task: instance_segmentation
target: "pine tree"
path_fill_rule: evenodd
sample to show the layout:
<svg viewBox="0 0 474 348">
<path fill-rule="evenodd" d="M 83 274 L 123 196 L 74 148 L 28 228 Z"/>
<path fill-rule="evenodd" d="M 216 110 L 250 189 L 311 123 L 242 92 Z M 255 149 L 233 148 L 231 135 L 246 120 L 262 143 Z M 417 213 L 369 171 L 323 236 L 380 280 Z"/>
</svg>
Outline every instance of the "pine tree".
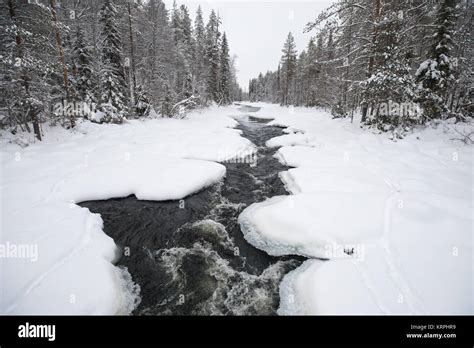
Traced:
<svg viewBox="0 0 474 348">
<path fill-rule="evenodd" d="M 415 82 L 411 72 L 410 62 L 404 49 L 402 30 L 404 22 L 404 16 L 400 6 L 396 1 L 383 8 L 381 15 L 385 18 L 378 28 L 378 34 L 375 43 L 375 50 L 378 61 L 376 69 L 370 78 L 363 83 L 363 96 L 369 112 L 366 123 L 373 124 L 384 130 L 391 129 L 399 125 L 415 122 L 419 116 L 415 109 L 401 108 L 392 106 L 412 104 L 417 99 Z"/>
<path fill-rule="evenodd" d="M 281 84 L 281 63 L 279 63 L 277 71 L 276 86 L 276 97 L 275 101 L 280 104 L 283 103 L 282 91 Z"/>
<path fill-rule="evenodd" d="M 174 97 L 172 89 L 169 85 L 170 84 L 165 84 L 165 88 L 163 96 L 161 103 L 161 115 L 164 117 L 173 117 L 173 105 Z"/>
<path fill-rule="evenodd" d="M 317 94 L 317 87 L 316 80 L 320 72 L 320 68 L 318 66 L 318 61 L 317 50 L 314 38 L 311 38 L 308 44 L 307 49 L 307 63 L 305 66 L 305 70 L 304 74 L 307 85 L 307 93 L 306 106 L 316 106 Z"/>
<path fill-rule="evenodd" d="M 139 26 L 139 31 L 143 33 L 141 42 L 138 46 L 142 52 L 143 59 L 137 66 L 137 75 L 141 83 L 148 93 L 156 110 L 161 109 L 161 104 L 168 87 L 172 85 L 175 78 L 176 64 L 176 47 L 174 41 L 174 34 L 168 19 L 168 14 L 163 2 L 159 0 L 149 0 L 144 7 L 144 19 Z"/>
<path fill-rule="evenodd" d="M 297 54 L 293 36 L 290 32 L 282 50 L 283 54 L 281 58 L 281 70 L 282 78 L 281 82 L 282 88 L 282 99 L 281 104 L 287 106 L 293 102 L 291 95 L 295 76 L 296 72 L 296 63 L 297 59 L 296 54 Z"/>
<path fill-rule="evenodd" d="M 45 6 L 35 3 L 20 2 L 9 0 L 0 4 L 0 22 L 2 26 L 0 33 L 0 41 L 1 47 L 0 62 L 1 94 L 0 105 L 6 112 L 6 117 L 0 121 L 15 132 L 17 125 L 22 130 L 31 131 L 28 123 L 32 123 L 34 135 L 38 140 L 42 139 L 40 124 L 49 116 L 49 112 L 58 100 L 54 100 L 54 95 L 61 87 L 62 79 L 56 79 L 60 74 L 57 64 L 53 64 L 49 58 L 55 55 L 56 51 L 50 39 L 50 34 L 53 30 L 50 10 Z"/>
<path fill-rule="evenodd" d="M 230 64 L 231 88 L 231 101 L 237 100 L 241 101 L 242 99 L 242 90 L 238 82 L 237 75 L 237 68 L 238 62 L 237 57 L 234 53 L 231 58 Z"/>
<path fill-rule="evenodd" d="M 206 59 L 206 33 L 203 20 L 202 11 L 200 6 L 198 6 L 194 23 L 194 31 L 195 53 L 193 68 L 194 72 L 195 80 L 195 89 L 201 97 L 201 104 L 205 105 L 206 95 L 206 90 L 208 71 L 209 66 Z"/>
<path fill-rule="evenodd" d="M 172 26 L 174 34 L 174 38 L 176 47 L 176 61 L 175 59 L 176 71 L 175 88 L 178 94 L 178 100 L 187 100 L 194 94 L 193 85 L 192 67 L 194 54 L 194 41 L 192 35 L 192 26 L 187 7 L 182 4 L 178 9 L 175 2 L 172 17 Z"/>
<path fill-rule="evenodd" d="M 457 80 L 451 89 L 451 100 L 449 106 L 450 110 L 454 113 L 458 119 L 463 120 L 469 117 L 474 117 L 474 101 L 472 97 L 473 92 L 472 81 L 472 72 L 474 68 L 474 27 L 472 24 L 474 21 L 474 6 L 469 2 L 464 2 L 459 5 L 458 12 L 463 14 L 459 19 L 456 26 L 456 39 L 457 43 L 453 53 L 458 57 L 457 76 Z"/>
<path fill-rule="evenodd" d="M 304 49 L 300 54 L 297 60 L 296 68 L 294 94 L 294 101 L 295 105 L 305 105 L 307 98 L 307 88 L 308 90 L 307 82 L 305 74 L 307 62 L 307 54 Z"/>
<path fill-rule="evenodd" d="M 100 78 L 101 86 L 101 96 L 99 109 L 105 114 L 101 121 L 108 122 L 121 123 L 128 113 L 127 107 L 128 103 L 126 82 L 123 61 L 122 44 L 118 24 L 118 15 L 117 10 L 110 0 L 106 0 L 101 10 L 100 19 L 102 26 L 101 36 L 102 40 L 101 67 L 101 74 Z"/>
<path fill-rule="evenodd" d="M 208 98 L 213 101 L 218 102 L 219 98 L 219 75 L 220 53 L 219 44 L 220 46 L 219 19 L 214 10 L 212 10 L 209 19 L 208 23 L 206 27 L 206 57 L 208 66 L 207 83 L 206 90 Z"/>
<path fill-rule="evenodd" d="M 232 80 L 230 63 L 229 50 L 227 40 L 225 32 L 222 39 L 220 61 L 220 95 L 221 95 L 220 99 L 220 103 L 224 105 L 229 105 L 232 101 L 231 90 L 231 86 Z"/>
<path fill-rule="evenodd" d="M 81 26 L 78 26 L 75 34 L 76 38 L 75 44 L 72 51 L 73 57 L 73 72 L 74 86 L 76 93 L 76 99 L 88 103 L 95 102 L 93 79 L 93 59 L 91 50 L 89 45 L 86 41 L 84 35 L 84 31 Z"/>
<path fill-rule="evenodd" d="M 294 104 L 329 108 L 334 117 L 353 116 L 356 111 L 361 111 L 361 124 L 374 125 L 383 130 L 404 129 L 410 124 L 423 122 L 432 117 L 455 116 L 459 121 L 473 115 L 474 109 L 469 96 L 472 95 L 472 21 L 474 9 L 469 1 L 447 0 L 407 0 L 337 0 L 306 26 L 305 31 L 316 31 L 305 52 L 296 59 L 296 50 L 291 50 L 288 38 L 277 72 L 267 73 L 249 81 L 249 99 L 256 100 L 278 101 L 282 105 Z M 419 103 L 423 106 L 424 118 L 420 113 Z"/>
<path fill-rule="evenodd" d="M 62 99 L 71 102 L 71 91 L 69 86 L 70 82 L 69 74 L 64 53 L 64 49 L 62 39 L 61 31 L 59 27 L 56 11 L 56 0 L 50 0 L 50 6 L 52 26 L 54 30 L 55 36 L 57 54 L 62 71 L 63 84 L 64 88 L 64 97 L 66 97 Z M 75 117 L 74 113 L 70 113 L 69 117 L 70 121 L 69 125 L 71 128 L 75 126 Z"/>
<path fill-rule="evenodd" d="M 15 132 L 19 130 L 33 131 L 38 139 L 42 137 L 40 125 L 44 122 L 71 127 L 74 121 L 70 116 L 82 115 L 94 121 L 119 123 L 126 117 L 141 117 L 160 109 L 168 117 L 180 115 L 199 104 L 204 106 L 209 101 L 228 103 L 242 93 L 237 82 L 234 62 L 221 46 L 220 19 L 215 12 L 210 15 L 208 26 L 203 25 L 202 11 L 198 8 L 194 27 L 186 5 L 176 6 L 170 14 L 162 0 L 118 1 L 105 0 L 93 1 L 65 1 L 51 0 L 31 1 L 7 0 L 0 3 L 0 82 L 0 128 L 8 128 Z M 80 107 L 83 102 L 93 109 L 93 113 L 77 113 L 69 106 Z"/>
<path fill-rule="evenodd" d="M 181 28 L 182 37 L 181 41 L 183 45 L 184 52 L 187 62 L 191 67 L 192 62 L 195 52 L 195 46 L 192 29 L 192 22 L 189 13 L 188 8 L 184 5 L 180 5 L 180 20 L 179 24 Z"/>
<path fill-rule="evenodd" d="M 138 11 L 138 4 L 135 2 L 128 1 L 126 5 L 127 15 L 128 36 L 129 56 L 129 63 L 128 65 L 130 93 L 130 103 L 132 104 L 136 103 L 137 76 L 136 68 L 137 64 L 136 49 L 136 41 L 134 38 L 135 34 L 135 23 L 136 19 L 134 13 L 136 11 Z"/>
<path fill-rule="evenodd" d="M 455 66 L 458 62 L 452 56 L 452 52 L 454 44 L 453 39 L 455 35 L 454 29 L 456 21 L 456 0 L 443 0 L 440 5 L 436 14 L 435 24 L 436 28 L 428 59 L 421 63 L 416 73 L 417 79 L 421 82 L 424 89 L 422 102 L 426 115 L 431 118 L 438 118 L 449 111 L 446 104 L 448 90 L 455 81 L 456 71 Z"/>
</svg>

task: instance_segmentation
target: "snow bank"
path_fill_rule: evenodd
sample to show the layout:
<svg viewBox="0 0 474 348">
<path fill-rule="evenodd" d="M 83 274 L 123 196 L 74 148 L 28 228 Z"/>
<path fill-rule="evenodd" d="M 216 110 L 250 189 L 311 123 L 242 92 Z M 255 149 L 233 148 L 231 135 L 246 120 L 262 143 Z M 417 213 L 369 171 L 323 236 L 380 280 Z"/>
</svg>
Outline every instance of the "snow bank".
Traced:
<svg viewBox="0 0 474 348">
<path fill-rule="evenodd" d="M 165 119 L 141 121 L 130 121 L 122 125 L 100 125 L 88 122 L 79 123 L 73 133 L 59 128 L 47 129 L 44 141 L 22 148 L 3 139 L 1 154 L 1 261 L 1 287 L 0 312 L 8 314 L 129 314 L 139 302 L 139 289 L 126 270 L 113 265 L 119 254 L 113 240 L 102 232 L 102 220 L 100 216 L 76 205 L 76 202 L 126 196 L 134 194 L 140 199 L 155 200 L 181 199 L 221 180 L 225 174 L 225 166 L 215 162 L 225 155 L 233 155 L 253 148 L 250 142 L 240 136 L 240 132 L 232 128 L 237 122 L 225 115 L 236 111 L 236 107 L 216 108 L 190 114 L 186 120 Z"/>
<path fill-rule="evenodd" d="M 317 260 L 310 260 L 285 276 L 280 286 L 280 307 L 278 311 L 278 315 L 295 315 L 330 314 L 339 315 L 351 312 L 359 314 L 382 314 L 374 297 L 366 289 L 363 277 L 357 270 L 357 264 L 352 261 L 337 260 L 329 262 L 325 262 Z M 337 287 L 328 286 L 326 282 L 322 284 L 323 279 L 331 284 L 340 283 Z"/>
<path fill-rule="evenodd" d="M 403 313 L 430 314 L 473 314 L 473 255 L 472 244 L 473 222 L 473 148 L 453 139 L 473 129 L 473 125 L 444 122 L 422 130 L 417 130 L 395 143 L 384 134 L 372 134 L 346 119 L 333 120 L 329 114 L 320 110 L 299 108 L 283 108 L 273 105 L 261 105 L 261 112 L 275 117 L 270 124 L 287 126 L 287 134 L 267 141 L 267 146 L 274 147 L 281 146 L 275 156 L 285 165 L 296 167 L 279 174 L 292 196 L 275 197 L 253 205 L 244 210 L 239 219 L 245 237 L 250 243 L 272 255 L 298 254 L 312 258 L 285 277 L 280 288 L 280 314 L 399 314 Z"/>
<path fill-rule="evenodd" d="M 122 163 L 115 161 L 105 161 L 98 166 L 92 168 L 88 167 L 79 170 L 67 178 L 58 183 L 53 194 L 55 199 L 59 198 L 64 201 L 80 202 L 90 200 L 107 199 L 117 197 L 125 197 L 133 194 L 140 200 L 178 200 L 198 191 L 223 179 L 226 171 L 223 165 L 213 162 L 194 160 L 188 160 L 168 158 L 151 154 L 139 154 Z"/>
<path fill-rule="evenodd" d="M 271 139 L 266 142 L 266 147 L 270 147 L 291 146 L 303 144 L 307 146 L 313 146 L 314 140 L 313 138 L 309 137 L 305 134 L 299 133 L 295 133 L 276 137 Z"/>
<path fill-rule="evenodd" d="M 384 195 L 376 194 L 371 195 L 347 193 L 331 193 L 312 195 L 302 194 L 298 195 L 274 197 L 261 203 L 253 204 L 239 216 L 239 223 L 247 241 L 270 254 L 277 256 L 291 254 L 320 258 L 332 258 L 337 245 L 348 245 L 377 238 L 380 234 L 384 215 Z"/>
</svg>

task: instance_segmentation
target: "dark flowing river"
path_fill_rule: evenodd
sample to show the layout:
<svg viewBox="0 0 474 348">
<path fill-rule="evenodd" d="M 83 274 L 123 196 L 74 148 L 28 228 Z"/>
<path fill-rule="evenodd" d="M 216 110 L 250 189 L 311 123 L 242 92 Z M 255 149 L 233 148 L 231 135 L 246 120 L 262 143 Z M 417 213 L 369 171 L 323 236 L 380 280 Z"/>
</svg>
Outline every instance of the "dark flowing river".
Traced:
<svg viewBox="0 0 474 348">
<path fill-rule="evenodd" d="M 180 201 L 142 201 L 133 196 L 109 200 L 81 202 L 81 206 L 101 215 L 104 222 L 104 230 L 124 252 L 116 264 L 127 267 L 133 279 L 140 287 L 141 302 L 132 314 L 139 315 L 275 315 L 279 302 L 279 284 L 285 274 L 300 265 L 303 259 L 296 257 L 272 257 L 248 244 L 243 237 L 237 219 L 242 210 L 249 205 L 273 196 L 288 194 L 277 174 L 289 168 L 280 164 L 273 156 L 276 150 L 266 148 L 265 143 L 268 139 L 281 135 L 281 128 L 267 125 L 268 120 L 262 121 L 247 115 L 237 119 L 244 136 L 259 148 L 254 163 L 223 163 L 228 170 L 224 182 L 205 189 Z M 242 106 L 241 111 L 250 113 L 259 109 Z"/>
</svg>

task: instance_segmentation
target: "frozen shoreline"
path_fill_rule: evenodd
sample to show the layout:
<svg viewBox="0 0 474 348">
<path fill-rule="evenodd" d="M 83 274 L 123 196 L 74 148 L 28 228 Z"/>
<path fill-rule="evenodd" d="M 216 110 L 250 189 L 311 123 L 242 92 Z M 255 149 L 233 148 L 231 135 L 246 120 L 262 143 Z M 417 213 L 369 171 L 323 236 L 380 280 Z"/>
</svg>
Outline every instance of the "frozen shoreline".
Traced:
<svg viewBox="0 0 474 348">
<path fill-rule="evenodd" d="M 267 147 L 280 147 L 275 156 L 281 163 L 295 167 L 279 174 L 291 196 L 279 196 L 251 206 L 239 217 L 248 242 L 272 255 L 298 254 L 312 258 L 284 278 L 280 287 L 280 314 L 356 314 L 381 313 L 472 314 L 472 208 L 473 148 L 450 140 L 454 135 L 448 123 L 418 131 L 395 143 L 382 135 L 371 134 L 346 120 L 333 120 L 324 111 L 301 108 L 287 109 L 274 105 L 260 104 L 262 115 L 272 115 L 270 124 L 283 126 L 288 134 L 267 140 Z M 137 305 L 139 289 L 131 281 L 127 271 L 114 266 L 118 251 L 113 240 L 104 234 L 101 217 L 75 205 L 80 201 L 112 198 L 136 194 L 138 198 L 154 200 L 179 199 L 222 180 L 226 169 L 216 162 L 254 151 L 254 146 L 235 129 L 236 121 L 227 116 L 241 113 L 236 106 L 225 108 L 212 108 L 192 114 L 185 120 L 166 119 L 129 122 L 123 125 L 100 125 L 84 122 L 73 133 L 60 128 L 48 129 L 44 142 L 22 148 L 2 139 L 1 161 L 2 217 L 2 243 L 20 246 L 37 245 L 37 257 L 2 258 L 2 285 L 1 312 L 5 314 L 128 314 Z"/>
<path fill-rule="evenodd" d="M 258 103 L 262 113 L 274 115 L 274 120 L 270 124 L 288 127 L 285 135 L 268 141 L 267 146 L 280 148 L 276 155 L 281 163 L 296 167 L 279 174 L 292 196 L 274 198 L 248 207 L 239 218 L 244 235 L 250 243 L 272 255 L 300 254 L 312 258 L 295 270 L 286 275 L 280 287 L 281 300 L 279 314 L 473 314 L 472 217 L 472 203 L 473 153 L 472 146 L 465 146 L 451 140 L 455 133 L 453 124 L 448 121 L 435 127 L 415 131 L 404 139 L 395 142 L 386 138 L 385 134 L 373 134 L 346 119 L 333 120 L 330 115 L 320 110 L 300 108 L 286 108 Z M 472 128 L 468 123 L 459 127 Z"/>
<path fill-rule="evenodd" d="M 1 312 L 5 314 L 128 314 L 133 308 L 138 289 L 132 285 L 126 271 L 114 266 L 118 251 L 113 240 L 104 233 L 100 216 L 76 205 L 80 201 L 126 196 L 133 194 L 142 199 L 159 200 L 180 199 L 222 180 L 225 175 L 225 167 L 218 163 L 223 154 L 236 154 L 251 150 L 251 143 L 240 136 L 240 131 L 230 128 L 235 126 L 237 122 L 226 116 L 236 107 L 220 108 L 215 107 L 191 114 L 186 120 L 164 119 L 128 122 L 122 125 L 99 125 L 87 122 L 80 123 L 73 133 L 60 128 L 53 128 L 47 131 L 43 142 L 21 148 L 4 140 L 2 146 L 2 229 L 1 242 L 18 245 L 31 244 L 37 246 L 38 256 L 36 263 L 27 258 L 2 258 L 2 284 L 9 284 L 2 287 Z"/>
</svg>

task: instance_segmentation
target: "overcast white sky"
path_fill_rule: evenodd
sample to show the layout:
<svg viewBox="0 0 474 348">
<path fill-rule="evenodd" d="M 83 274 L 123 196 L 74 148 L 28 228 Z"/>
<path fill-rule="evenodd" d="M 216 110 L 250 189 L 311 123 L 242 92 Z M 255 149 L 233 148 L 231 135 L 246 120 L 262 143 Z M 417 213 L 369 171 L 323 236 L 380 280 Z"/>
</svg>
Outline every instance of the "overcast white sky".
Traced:
<svg viewBox="0 0 474 348">
<path fill-rule="evenodd" d="M 305 48 L 312 34 L 303 34 L 304 26 L 316 17 L 318 13 L 330 5 L 335 0 L 259 0 L 255 1 L 247 0 L 177 0 L 178 5 L 184 4 L 189 8 L 192 19 L 194 20 L 197 7 L 201 5 L 206 21 L 212 8 L 218 11 L 222 19 L 222 30 L 226 32 L 228 38 L 231 54 L 236 54 L 238 58 L 237 63 L 239 83 L 246 91 L 249 79 L 257 76 L 259 72 L 277 69 L 283 44 L 290 30 L 294 34 L 298 52 Z M 173 0 L 165 0 L 166 8 L 171 10 Z"/>
</svg>

